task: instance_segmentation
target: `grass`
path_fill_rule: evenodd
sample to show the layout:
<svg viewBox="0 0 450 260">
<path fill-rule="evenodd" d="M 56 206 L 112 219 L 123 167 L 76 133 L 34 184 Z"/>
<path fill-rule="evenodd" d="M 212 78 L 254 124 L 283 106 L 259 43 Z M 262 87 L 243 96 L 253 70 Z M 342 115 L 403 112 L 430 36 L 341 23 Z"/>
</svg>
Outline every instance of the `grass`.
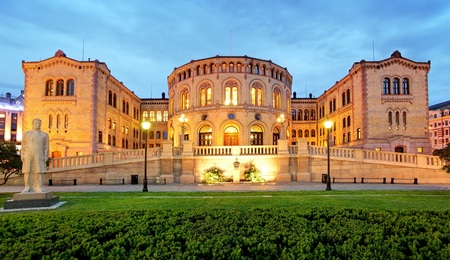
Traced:
<svg viewBox="0 0 450 260">
<path fill-rule="evenodd" d="M 450 206 L 450 191 L 334 191 L 330 192 L 324 191 L 297 191 L 255 192 L 152 192 L 148 193 L 134 192 L 54 192 L 54 195 L 60 196 L 60 201 L 67 202 L 55 211 L 92 211 L 109 210 L 114 211 L 129 210 L 162 209 L 180 209 L 184 210 L 197 209 L 230 209 L 242 210 L 258 208 L 297 208 L 301 209 L 318 208 L 368 209 L 385 210 L 418 210 L 437 211 L 448 210 Z M 0 203 L 12 197 L 12 193 L 0 193 Z"/>
</svg>

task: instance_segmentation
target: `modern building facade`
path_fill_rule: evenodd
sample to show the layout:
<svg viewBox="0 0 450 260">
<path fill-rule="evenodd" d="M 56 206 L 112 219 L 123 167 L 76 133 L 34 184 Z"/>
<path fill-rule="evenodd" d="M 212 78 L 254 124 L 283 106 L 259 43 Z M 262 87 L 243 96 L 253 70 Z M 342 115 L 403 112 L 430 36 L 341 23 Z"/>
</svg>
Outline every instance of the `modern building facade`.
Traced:
<svg viewBox="0 0 450 260">
<path fill-rule="evenodd" d="M 6 97 L 0 96 L 0 142 L 9 142 L 20 143 L 22 140 L 22 126 L 24 110 L 24 104 L 23 106 L 24 99 L 23 91 L 20 95 L 13 99 L 11 93 L 6 93 Z"/>
<path fill-rule="evenodd" d="M 30 129 L 33 117 L 43 118 L 43 128 L 50 134 L 51 151 L 62 156 L 120 150 L 141 148 L 144 143 L 140 122 L 147 119 L 153 123 L 147 139 L 148 147 L 160 147 L 164 140 L 171 141 L 175 147 L 183 145 L 183 141 L 191 141 L 194 146 L 252 146 L 277 144 L 279 139 L 287 139 L 290 144 L 296 144 L 301 139 L 311 145 L 324 145 L 327 137 L 323 122 L 332 120 L 331 136 L 332 146 L 414 153 L 431 154 L 431 147 L 428 137 L 428 74 L 431 62 L 415 62 L 401 56 L 397 50 L 389 58 L 378 61 L 362 61 L 354 63 L 347 75 L 317 98 L 309 97 L 301 98 L 293 91 L 292 77 L 287 69 L 271 61 L 245 56 L 218 56 L 192 61 L 174 69 L 168 77 L 168 97 L 140 99 L 111 74 L 105 63 L 97 61 L 77 61 L 69 58 L 61 51 L 57 51 L 54 57 L 38 62 L 22 62 L 25 75 L 25 129 Z"/>
<path fill-rule="evenodd" d="M 450 140 L 450 101 L 446 101 L 429 107 L 429 126 L 430 140 L 432 147 L 433 151 L 436 149 L 441 149 L 445 148 L 448 144 Z"/>
</svg>

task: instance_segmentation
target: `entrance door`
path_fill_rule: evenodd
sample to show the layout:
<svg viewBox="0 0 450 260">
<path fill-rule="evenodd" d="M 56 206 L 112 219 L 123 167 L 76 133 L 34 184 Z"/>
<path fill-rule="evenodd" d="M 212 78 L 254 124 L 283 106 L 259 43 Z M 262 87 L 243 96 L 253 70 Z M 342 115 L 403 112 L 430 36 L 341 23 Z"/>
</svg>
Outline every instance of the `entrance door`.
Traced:
<svg viewBox="0 0 450 260">
<path fill-rule="evenodd" d="M 239 141 L 238 134 L 234 133 L 225 133 L 224 138 L 224 145 L 226 146 L 230 146 L 239 145 Z"/>
<path fill-rule="evenodd" d="M 400 153 L 404 153 L 404 147 L 402 146 L 398 146 L 396 147 L 395 148 L 395 152 Z"/>
<path fill-rule="evenodd" d="M 227 146 L 239 145 L 239 136 L 238 138 L 239 133 L 237 128 L 233 126 L 230 126 L 226 128 L 224 132 L 224 145 Z"/>
</svg>

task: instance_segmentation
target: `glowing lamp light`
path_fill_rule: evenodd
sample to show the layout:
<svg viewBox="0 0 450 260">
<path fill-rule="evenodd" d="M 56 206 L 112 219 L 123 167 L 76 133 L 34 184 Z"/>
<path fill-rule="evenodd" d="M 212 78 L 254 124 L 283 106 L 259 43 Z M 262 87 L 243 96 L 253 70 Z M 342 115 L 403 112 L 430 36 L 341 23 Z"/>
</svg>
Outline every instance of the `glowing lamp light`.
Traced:
<svg viewBox="0 0 450 260">
<path fill-rule="evenodd" d="M 333 123 L 331 120 L 327 120 L 324 122 L 324 126 L 326 129 L 330 129 L 332 127 Z"/>
<path fill-rule="evenodd" d="M 277 122 L 282 123 L 284 123 L 285 119 L 285 115 L 283 114 L 282 114 L 277 118 Z"/>
<path fill-rule="evenodd" d="M 184 115 L 186 114 L 182 114 L 179 119 L 179 120 L 181 123 L 185 123 L 188 122 L 188 118 Z"/>
<path fill-rule="evenodd" d="M 151 123 L 148 121 L 143 121 L 141 124 L 141 126 L 143 130 L 147 130 L 150 129 Z"/>
</svg>

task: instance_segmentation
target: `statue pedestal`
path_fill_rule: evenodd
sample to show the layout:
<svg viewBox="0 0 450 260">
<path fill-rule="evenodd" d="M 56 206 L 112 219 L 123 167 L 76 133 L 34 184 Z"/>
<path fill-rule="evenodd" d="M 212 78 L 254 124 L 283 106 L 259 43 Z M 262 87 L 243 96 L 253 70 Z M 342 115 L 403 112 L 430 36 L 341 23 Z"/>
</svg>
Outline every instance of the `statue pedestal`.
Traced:
<svg viewBox="0 0 450 260">
<path fill-rule="evenodd" d="M 58 203 L 59 203 L 59 196 L 53 196 L 53 192 L 43 192 L 39 193 L 31 192 L 29 193 L 17 193 L 13 195 L 13 199 L 8 201 L 4 202 L 4 210 L 11 209 L 36 208 L 43 207 L 50 207 Z"/>
</svg>

